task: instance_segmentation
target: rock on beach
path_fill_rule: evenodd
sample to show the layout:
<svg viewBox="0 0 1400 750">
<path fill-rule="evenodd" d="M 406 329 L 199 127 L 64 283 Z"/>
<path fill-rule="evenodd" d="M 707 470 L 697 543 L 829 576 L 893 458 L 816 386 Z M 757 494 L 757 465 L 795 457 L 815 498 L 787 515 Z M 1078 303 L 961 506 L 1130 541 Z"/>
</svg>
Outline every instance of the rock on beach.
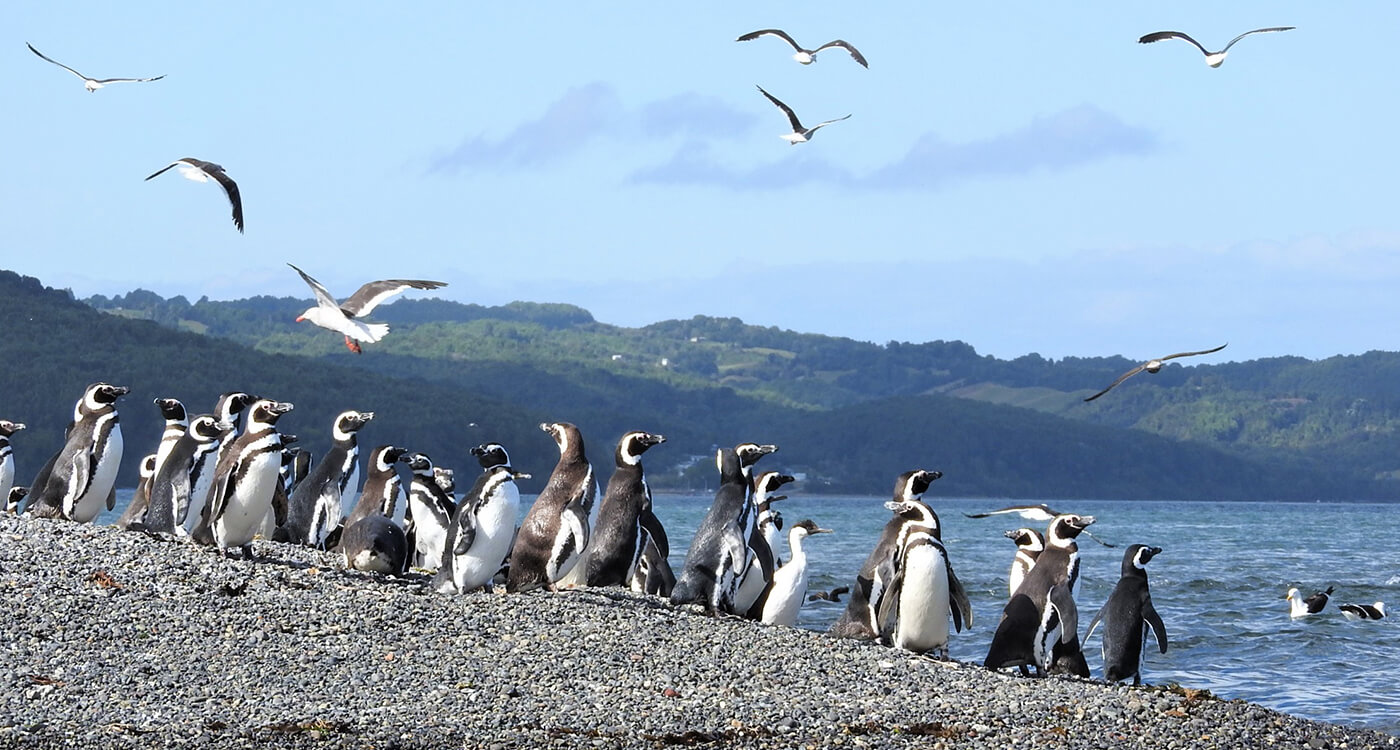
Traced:
<svg viewBox="0 0 1400 750">
<path fill-rule="evenodd" d="M 0 748 L 276 747 L 305 748 L 745 747 L 892 748 L 1122 747 L 1177 748 L 1237 747 L 1400 748 L 1400 737 L 1306 720 L 1188 689 L 1113 686 L 1073 679 L 1034 680 L 802 630 L 711 617 L 617 589 L 451 596 L 434 593 L 425 577 L 389 578 L 343 570 L 338 557 L 276 543 L 256 541 L 253 561 L 221 557 L 211 549 L 90 524 L 0 516 Z"/>
</svg>

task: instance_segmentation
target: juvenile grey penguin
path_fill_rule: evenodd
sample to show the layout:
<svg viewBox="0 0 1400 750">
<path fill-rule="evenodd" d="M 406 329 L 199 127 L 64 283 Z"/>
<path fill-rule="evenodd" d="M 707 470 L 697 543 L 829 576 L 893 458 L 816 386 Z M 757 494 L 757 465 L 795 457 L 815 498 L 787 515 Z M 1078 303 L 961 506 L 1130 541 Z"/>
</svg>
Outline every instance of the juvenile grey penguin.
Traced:
<svg viewBox="0 0 1400 750">
<path fill-rule="evenodd" d="M 545 487 L 537 497 L 522 523 L 511 551 L 506 587 L 509 594 L 543 587 L 554 590 L 558 582 L 566 577 L 578 563 L 589 540 L 589 515 L 597 490 L 595 478 L 586 456 L 582 437 L 577 427 L 570 423 L 541 423 L 540 428 L 554 439 L 560 451 L 560 457 Z"/>
<path fill-rule="evenodd" d="M 736 596 L 743 576 L 756 555 L 768 554 L 768 559 L 759 562 L 770 570 L 772 566 L 771 553 L 758 531 L 756 513 L 752 500 L 752 467 L 762 457 L 778 450 L 777 446 L 742 443 L 733 448 L 721 448 L 716 457 L 720 473 L 720 483 L 713 502 L 695 534 L 670 598 L 671 603 L 676 605 L 694 603 L 702 604 L 709 614 L 741 614 L 736 606 Z"/>
<path fill-rule="evenodd" d="M 276 428 L 277 419 L 294 408 L 291 403 L 260 399 L 247 409 L 247 418 L 244 430 L 230 446 L 216 468 L 211 493 L 201 516 L 200 525 L 192 536 L 197 541 L 216 545 L 222 553 L 233 547 L 241 548 L 245 558 L 251 559 L 250 543 L 263 526 L 280 482 L 279 472 L 283 447 L 282 439 Z"/>
<path fill-rule="evenodd" d="M 463 593 L 482 588 L 490 589 L 493 578 L 511 550 L 520 500 L 516 480 L 531 476 L 501 463 L 485 469 L 469 491 L 461 498 L 447 531 L 442 564 L 433 582 L 434 589 L 442 593 Z"/>
<path fill-rule="evenodd" d="M 597 519 L 592 529 L 586 581 L 588 586 L 620 586 L 627 585 L 644 551 L 648 534 L 657 533 L 664 536 L 664 531 L 656 531 L 659 521 L 652 512 L 652 495 L 645 478 L 641 457 L 649 448 L 665 442 L 665 436 L 641 431 L 632 431 L 621 436 L 615 451 L 615 467 L 599 505 Z"/>
<path fill-rule="evenodd" d="M 15 469 L 10 438 L 14 433 L 26 428 L 26 424 L 5 420 L 0 420 L 0 498 L 8 498 L 10 491 L 14 486 Z"/>
<path fill-rule="evenodd" d="M 358 431 L 374 417 L 374 413 L 348 410 L 338 415 L 333 424 L 333 445 L 311 472 L 296 488 L 288 499 L 287 519 L 274 533 L 272 540 L 323 549 L 328 535 L 339 523 L 342 517 L 342 499 L 347 491 L 353 492 L 356 486 L 358 449 Z"/>
<path fill-rule="evenodd" d="M 200 455 L 216 451 L 222 438 L 233 430 L 232 424 L 218 420 L 212 415 L 200 415 L 190 420 L 184 435 L 175 443 L 163 462 L 159 461 L 159 467 L 149 486 L 148 508 L 142 523 L 145 530 L 152 533 L 174 533 L 185 537 L 185 517 L 190 509 L 192 488 L 191 471 Z"/>
<path fill-rule="evenodd" d="M 185 435 L 189 422 L 186 408 L 178 399 L 170 398 L 155 398 L 154 402 L 161 414 L 164 421 L 164 428 L 156 452 L 155 472 L 159 472 L 160 465 L 169 454 L 178 440 Z"/>
<path fill-rule="evenodd" d="M 1116 682 L 1132 678 L 1135 686 L 1141 683 L 1140 672 L 1145 638 L 1148 627 L 1152 629 L 1161 653 L 1166 653 L 1168 646 L 1167 634 L 1163 621 L 1152 604 L 1145 565 L 1162 549 L 1134 543 L 1125 552 L 1121 568 L 1121 577 L 1108 599 L 1091 621 L 1085 636 L 1086 642 L 1101 621 L 1104 626 L 1102 641 L 1103 679 L 1109 682 Z"/>
<path fill-rule="evenodd" d="M 199 453 L 190 469 L 191 480 L 190 507 L 185 516 L 184 525 L 191 533 L 203 514 L 203 508 L 209 497 L 213 483 L 215 471 L 237 437 L 243 412 L 257 399 L 249 394 L 235 391 L 222 394 L 217 400 L 212 414 L 218 421 L 230 424 L 233 428 L 223 436 L 213 451 Z"/>
<path fill-rule="evenodd" d="M 434 467 L 429 457 L 422 453 L 414 453 L 408 457 L 408 465 L 412 476 L 408 493 L 405 526 L 411 567 L 434 571 L 441 569 L 450 524 L 456 509 L 456 504 L 436 481 Z"/>
<path fill-rule="evenodd" d="M 405 571 L 408 546 L 404 530 L 390 517 L 377 512 L 373 512 L 351 524 L 347 524 L 340 540 L 340 546 L 347 567 L 362 571 L 397 575 Z"/>
<path fill-rule="evenodd" d="M 947 551 L 941 540 L 941 527 L 936 513 L 929 509 L 927 513 L 919 511 L 916 517 L 932 519 L 931 525 L 910 528 L 897 548 L 892 561 L 893 576 L 880 600 L 878 616 L 882 640 L 895 647 L 918 653 L 932 652 L 937 656 L 947 658 L 950 618 L 957 632 L 973 624 L 973 613 L 963 587 L 953 570 Z"/>
<path fill-rule="evenodd" d="M 1010 666 L 1035 667 L 1037 675 L 1043 676 L 1051 671 L 1066 671 L 1081 677 L 1089 677 L 1089 671 L 1081 651 L 1077 629 L 1078 615 L 1074 598 L 1079 572 L 1079 555 L 1075 538 L 1094 521 L 1094 517 L 1063 514 L 1051 521 L 1046 533 L 1045 546 L 1032 569 L 1003 610 L 1003 617 L 991 642 L 984 666 L 994 669 Z"/>
<path fill-rule="evenodd" d="M 29 512 L 36 517 L 47 518 L 61 517 L 82 523 L 90 522 L 105 509 L 112 510 L 115 505 L 115 482 L 123 451 L 123 440 L 116 408 L 116 400 L 129 392 L 129 388 L 100 382 L 87 386 L 83 396 L 75 405 L 73 422 L 68 429 L 65 444 L 31 487 Z"/>
<path fill-rule="evenodd" d="M 367 462 L 366 481 L 356 504 L 343 524 L 346 530 L 362 519 L 374 514 L 392 518 L 396 515 L 401 486 L 401 479 L 396 467 L 400 463 L 408 463 L 408 449 L 390 445 L 380 445 L 372 451 Z"/>
<path fill-rule="evenodd" d="M 1004 536 L 1016 542 L 1017 550 L 1010 569 L 1008 580 L 1008 596 L 1013 596 L 1027 575 L 1034 566 L 1037 559 L 1045 547 L 1043 534 L 1027 527 L 1005 532 Z"/>
<path fill-rule="evenodd" d="M 883 598 L 894 574 L 894 558 L 908 535 L 916 531 L 937 528 L 936 517 L 928 506 L 922 502 L 922 497 L 932 483 L 942 476 L 941 472 L 920 469 L 905 472 L 896 479 L 892 499 L 883 506 L 895 515 L 886 523 L 876 544 L 858 572 L 843 613 L 828 631 L 835 636 L 871 641 L 880 635 L 878 615 Z"/>
<path fill-rule="evenodd" d="M 157 454 L 152 453 L 144 457 L 139 467 L 139 480 L 130 502 L 120 518 L 113 524 L 116 528 L 126 530 L 135 527 L 140 528 L 143 523 L 150 499 L 150 483 L 154 477 Z"/>
<path fill-rule="evenodd" d="M 776 570 L 782 565 L 778 552 L 778 541 L 783 524 L 781 514 L 772 508 L 772 503 L 786 499 L 786 496 L 775 494 L 782 485 L 795 481 L 793 477 L 776 471 L 760 473 L 753 481 L 752 503 L 758 539 L 754 541 L 754 546 L 761 545 L 767 549 L 767 557 L 755 554 L 744 573 L 735 598 L 736 610 L 747 613 L 749 619 L 762 619 L 764 605 L 762 599 L 772 580 Z M 760 562 L 764 559 L 771 560 L 771 565 L 766 567 Z"/>
</svg>

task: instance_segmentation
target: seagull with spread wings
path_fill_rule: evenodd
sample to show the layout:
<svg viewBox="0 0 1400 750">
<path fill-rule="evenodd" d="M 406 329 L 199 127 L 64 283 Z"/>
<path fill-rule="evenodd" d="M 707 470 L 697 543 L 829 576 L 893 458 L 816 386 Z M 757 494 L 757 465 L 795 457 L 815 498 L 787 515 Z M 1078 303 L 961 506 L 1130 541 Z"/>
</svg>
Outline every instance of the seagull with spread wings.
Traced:
<svg viewBox="0 0 1400 750">
<path fill-rule="evenodd" d="M 1206 350 L 1171 354 L 1160 358 L 1151 360 L 1137 366 L 1121 375 L 1111 384 L 1097 393 L 1084 399 L 1085 402 L 1092 401 L 1103 395 L 1134 375 L 1144 371 L 1155 374 L 1161 370 L 1167 360 L 1183 357 L 1207 354 L 1217 352 L 1224 348 L 1229 344 L 1222 344 L 1221 346 Z"/>
<path fill-rule="evenodd" d="M 1139 43 L 1146 44 L 1173 38 L 1181 39 L 1195 46 L 1205 55 L 1208 66 L 1218 68 L 1224 61 L 1231 46 L 1245 37 L 1252 34 L 1288 31 L 1297 27 L 1271 27 L 1252 30 L 1239 35 L 1230 41 L 1222 50 L 1215 52 L 1208 51 L 1205 47 L 1188 35 L 1182 32 L 1172 31 L 1161 31 L 1148 34 L 1141 37 Z"/>
<path fill-rule="evenodd" d="M 42 59 L 68 71 L 84 81 L 84 86 L 89 93 L 94 92 L 108 84 L 124 82 L 148 82 L 158 80 L 165 77 L 164 75 L 148 78 L 119 78 L 97 79 L 86 76 L 79 72 L 42 54 L 30 44 L 26 43 L 30 51 Z"/>
<path fill-rule="evenodd" d="M 198 182 L 216 181 L 225 192 L 232 206 L 232 219 L 237 229 L 241 234 L 244 230 L 243 210 L 238 186 L 226 173 L 223 167 L 217 164 L 189 157 L 177 160 L 144 179 L 148 181 L 174 167 L 179 167 L 179 173 L 186 178 Z"/>
<path fill-rule="evenodd" d="M 782 139 L 786 140 L 792 145 L 809 141 L 813 135 L 815 131 L 827 125 L 850 118 L 851 114 L 823 122 L 809 128 L 803 126 L 791 108 L 759 86 L 758 90 L 775 105 L 786 114 L 793 129 L 791 133 L 780 135 Z"/>
<path fill-rule="evenodd" d="M 446 286 L 445 282 L 422 280 L 406 280 L 398 279 L 374 281 L 365 284 L 343 303 L 337 303 L 325 287 L 298 267 L 288 263 L 312 289 L 318 305 L 307 309 L 296 321 L 309 321 L 318 326 L 343 334 L 347 348 L 358 355 L 362 350 L 357 341 L 378 342 L 389 330 L 389 325 L 381 323 L 366 323 L 359 319 L 389 298 L 409 288 L 431 290 Z"/>
<path fill-rule="evenodd" d="M 868 69 L 868 63 L 861 53 L 853 46 L 843 40 L 838 39 L 826 43 L 813 50 L 803 48 L 787 33 L 779 29 L 764 29 L 745 34 L 737 38 L 736 41 L 750 41 L 765 35 L 775 36 L 787 42 L 795 51 L 793 59 L 804 65 L 809 65 L 815 61 L 815 56 L 823 50 L 830 48 L 840 48 L 846 50 L 851 56 L 855 62 Z"/>
</svg>

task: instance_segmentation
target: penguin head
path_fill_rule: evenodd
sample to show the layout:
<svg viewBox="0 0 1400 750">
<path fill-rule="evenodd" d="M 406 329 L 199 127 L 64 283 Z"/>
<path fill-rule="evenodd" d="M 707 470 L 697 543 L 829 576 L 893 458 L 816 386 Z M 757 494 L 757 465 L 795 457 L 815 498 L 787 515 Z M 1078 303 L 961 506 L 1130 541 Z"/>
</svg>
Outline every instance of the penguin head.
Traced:
<svg viewBox="0 0 1400 750">
<path fill-rule="evenodd" d="M 1044 540 L 1042 535 L 1038 531 L 1025 527 L 1004 532 L 1004 536 L 1016 542 L 1018 548 L 1023 548 L 1030 551 L 1043 551 L 1044 547 Z"/>
<path fill-rule="evenodd" d="M 1143 571 L 1151 559 L 1163 550 L 1159 547 L 1155 547 L 1139 544 L 1133 544 L 1125 552 L 1122 568 L 1123 575 L 1127 575 L 1135 571 Z"/>
<path fill-rule="evenodd" d="M 778 451 L 778 446 L 771 444 L 742 443 L 735 446 L 734 450 L 739 460 L 740 467 L 745 476 L 749 476 L 751 466 L 764 456 Z"/>
<path fill-rule="evenodd" d="M 304 449 L 296 448 L 287 449 L 287 446 L 299 442 L 299 436 L 295 434 L 283 432 L 280 436 L 282 444 L 287 453 L 294 454 L 301 452 Z"/>
<path fill-rule="evenodd" d="M 932 483 L 943 476 L 941 471 L 920 470 L 907 471 L 898 477 L 895 484 L 894 501 L 913 501 L 919 499 Z"/>
<path fill-rule="evenodd" d="M 796 480 L 793 476 L 774 471 L 762 472 L 754 481 L 755 501 L 761 503 L 765 502 L 769 503 L 776 502 L 782 499 L 787 499 L 783 496 L 771 496 L 767 493 L 775 492 L 782 486 Z"/>
<path fill-rule="evenodd" d="M 510 461 L 507 451 L 501 444 L 492 442 L 479 445 L 470 449 L 470 453 L 477 458 L 479 464 L 483 470 L 489 469 L 495 466 L 509 465 Z"/>
<path fill-rule="evenodd" d="M 16 513 L 20 504 L 28 494 L 28 487 L 16 486 L 11 489 L 9 495 L 6 499 L 6 506 L 5 510 L 10 513 Z"/>
<path fill-rule="evenodd" d="M 643 453 L 651 447 L 665 442 L 666 438 L 662 435 L 649 433 L 641 431 L 633 431 L 625 434 L 619 441 L 615 455 L 616 465 L 621 466 L 632 466 L 638 464 Z"/>
<path fill-rule="evenodd" d="M 1091 516 L 1082 516 L 1074 514 L 1061 514 L 1052 520 L 1047 531 L 1046 542 L 1052 546 L 1067 546 L 1087 527 L 1095 522 L 1095 518 Z"/>
<path fill-rule="evenodd" d="M 18 431 L 26 429 L 25 423 L 12 422 L 8 420 L 0 420 L 0 436 L 7 437 Z"/>
<path fill-rule="evenodd" d="M 566 422 L 557 422 L 555 423 L 540 423 L 540 429 L 550 435 L 555 441 L 561 455 L 565 455 L 576 448 L 582 452 L 582 440 L 580 431 L 574 424 Z"/>
<path fill-rule="evenodd" d="M 894 513 L 898 517 L 904 520 L 906 524 L 924 527 L 931 529 L 934 536 L 941 539 L 940 523 L 937 514 L 925 503 L 917 498 L 908 500 L 894 500 L 884 503 L 885 507 Z"/>
<path fill-rule="evenodd" d="M 102 382 L 89 385 L 84 396 L 83 405 L 89 412 L 98 410 L 115 403 L 118 398 L 129 393 L 129 388 L 122 386 L 115 386 Z"/>
<path fill-rule="evenodd" d="M 267 425 L 274 425 L 282 415 L 293 410 L 293 404 L 286 402 L 277 402 L 267 399 L 259 399 L 249 408 L 249 421 Z"/>
<path fill-rule="evenodd" d="M 338 415 L 334 423 L 333 438 L 336 442 L 340 442 L 352 440 L 355 433 L 375 417 L 373 412 L 362 412 L 354 410 L 347 410 Z"/>
<path fill-rule="evenodd" d="M 155 398 L 154 402 L 164 419 L 168 421 L 183 421 L 187 419 L 187 413 L 185 407 L 178 399 L 170 398 Z"/>
<path fill-rule="evenodd" d="M 237 425 L 236 417 L 259 399 L 247 393 L 241 392 L 226 392 L 219 397 L 216 404 L 215 413 L 222 419 Z"/>
<path fill-rule="evenodd" d="M 433 477 L 435 482 L 444 493 L 451 494 L 455 492 L 455 473 L 453 469 L 442 467 L 434 467 L 433 472 Z"/>
<path fill-rule="evenodd" d="M 415 475 L 432 477 L 434 467 L 429 456 L 422 453 L 413 453 L 406 458 L 409 468 Z"/>
<path fill-rule="evenodd" d="M 186 431 L 190 437 L 202 443 L 216 442 L 233 429 L 233 425 L 229 422 L 217 419 L 212 415 L 205 415 L 196 416 L 190 423 Z"/>
</svg>

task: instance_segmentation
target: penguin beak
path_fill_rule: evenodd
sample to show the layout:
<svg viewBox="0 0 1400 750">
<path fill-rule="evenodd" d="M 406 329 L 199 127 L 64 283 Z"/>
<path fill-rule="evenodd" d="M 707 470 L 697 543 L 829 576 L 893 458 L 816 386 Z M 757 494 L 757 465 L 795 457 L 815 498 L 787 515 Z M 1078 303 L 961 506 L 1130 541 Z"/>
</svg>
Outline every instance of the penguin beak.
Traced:
<svg viewBox="0 0 1400 750">
<path fill-rule="evenodd" d="M 12 423 L 11 428 L 9 428 L 13 431 L 17 431 L 26 429 L 26 425 L 23 423 Z"/>
<path fill-rule="evenodd" d="M 297 435 L 288 433 L 282 433 L 279 435 L 284 446 L 290 444 L 300 441 Z"/>
<path fill-rule="evenodd" d="M 834 533 L 832 529 L 821 528 L 817 528 L 810 533 L 815 534 Z"/>
</svg>

